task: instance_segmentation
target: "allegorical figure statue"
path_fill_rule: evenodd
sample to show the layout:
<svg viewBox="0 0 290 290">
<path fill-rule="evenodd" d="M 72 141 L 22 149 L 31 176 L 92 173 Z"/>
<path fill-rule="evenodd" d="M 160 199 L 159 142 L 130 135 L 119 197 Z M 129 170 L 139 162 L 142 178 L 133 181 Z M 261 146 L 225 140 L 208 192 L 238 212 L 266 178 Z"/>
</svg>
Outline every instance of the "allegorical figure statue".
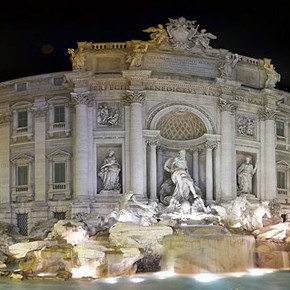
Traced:
<svg viewBox="0 0 290 290">
<path fill-rule="evenodd" d="M 252 182 L 253 176 L 256 172 L 257 168 L 257 163 L 254 168 L 251 162 L 251 157 L 247 156 L 245 162 L 240 165 L 237 171 L 238 179 L 238 191 L 243 194 L 252 194 Z"/>
<path fill-rule="evenodd" d="M 103 162 L 98 173 L 98 175 L 101 179 L 103 184 L 103 190 L 120 190 L 119 176 L 120 170 L 120 165 L 116 159 L 115 156 L 115 152 L 112 150 L 110 150 L 108 156 L 104 158 Z"/>
<path fill-rule="evenodd" d="M 175 187 L 174 191 L 170 199 L 169 207 L 173 206 L 177 203 L 181 204 L 184 201 L 189 201 L 192 203 L 198 196 L 195 189 L 193 180 L 190 176 L 188 172 L 187 162 L 185 157 L 186 153 L 185 150 L 180 150 L 177 157 L 169 158 L 165 163 L 164 169 L 171 174 L 171 179 Z"/>
</svg>

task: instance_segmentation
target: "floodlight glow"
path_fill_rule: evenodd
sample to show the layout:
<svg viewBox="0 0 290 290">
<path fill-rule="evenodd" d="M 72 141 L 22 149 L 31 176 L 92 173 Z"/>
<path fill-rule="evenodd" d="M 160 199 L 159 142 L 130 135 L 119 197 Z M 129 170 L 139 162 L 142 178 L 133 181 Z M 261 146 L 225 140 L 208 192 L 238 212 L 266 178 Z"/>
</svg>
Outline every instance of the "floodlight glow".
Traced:
<svg viewBox="0 0 290 290">
<path fill-rule="evenodd" d="M 104 279 L 104 282 L 110 284 L 114 284 L 118 282 L 118 279 L 114 277 L 110 277 L 112 278 L 108 278 Z"/>
<path fill-rule="evenodd" d="M 265 271 L 261 269 L 249 269 L 248 272 L 249 270 L 249 275 L 254 276 L 261 276 L 265 274 Z"/>
<path fill-rule="evenodd" d="M 134 283 L 139 283 L 145 281 L 145 279 L 137 277 L 132 277 L 134 278 L 130 278 L 130 281 Z"/>
<path fill-rule="evenodd" d="M 215 281 L 221 278 L 222 277 L 219 277 L 213 274 L 207 273 L 200 273 L 202 274 L 198 274 L 194 276 L 194 279 L 198 281 L 199 282 L 206 283 Z"/>
</svg>

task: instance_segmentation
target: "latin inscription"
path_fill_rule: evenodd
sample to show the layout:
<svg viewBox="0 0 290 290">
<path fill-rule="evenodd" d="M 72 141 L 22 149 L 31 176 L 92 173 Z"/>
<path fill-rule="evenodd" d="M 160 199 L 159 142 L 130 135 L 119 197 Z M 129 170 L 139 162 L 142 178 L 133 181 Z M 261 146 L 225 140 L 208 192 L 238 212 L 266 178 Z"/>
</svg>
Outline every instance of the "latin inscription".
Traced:
<svg viewBox="0 0 290 290">
<path fill-rule="evenodd" d="M 196 59 L 191 57 L 173 57 L 169 56 L 151 55 L 149 54 L 144 57 L 144 67 L 148 69 L 152 69 L 158 71 L 171 72 L 173 71 L 178 73 L 187 74 L 195 74 L 212 77 L 217 77 L 216 62 L 209 60 Z"/>
</svg>

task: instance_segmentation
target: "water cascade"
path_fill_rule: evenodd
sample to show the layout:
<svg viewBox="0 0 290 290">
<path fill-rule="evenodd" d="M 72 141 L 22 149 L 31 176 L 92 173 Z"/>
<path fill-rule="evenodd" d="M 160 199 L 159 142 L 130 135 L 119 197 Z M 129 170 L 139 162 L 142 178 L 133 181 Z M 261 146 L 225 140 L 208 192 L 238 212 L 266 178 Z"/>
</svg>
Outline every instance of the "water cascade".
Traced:
<svg viewBox="0 0 290 290">
<path fill-rule="evenodd" d="M 173 271 L 180 274 L 191 274 L 208 272 L 213 273 L 242 272 L 254 266 L 254 260 L 255 240 L 253 236 L 243 235 L 236 235 L 228 233 L 226 229 L 218 226 L 189 226 L 184 228 L 185 235 L 176 235 L 166 236 L 163 241 L 163 256 L 161 262 L 161 271 Z"/>
</svg>

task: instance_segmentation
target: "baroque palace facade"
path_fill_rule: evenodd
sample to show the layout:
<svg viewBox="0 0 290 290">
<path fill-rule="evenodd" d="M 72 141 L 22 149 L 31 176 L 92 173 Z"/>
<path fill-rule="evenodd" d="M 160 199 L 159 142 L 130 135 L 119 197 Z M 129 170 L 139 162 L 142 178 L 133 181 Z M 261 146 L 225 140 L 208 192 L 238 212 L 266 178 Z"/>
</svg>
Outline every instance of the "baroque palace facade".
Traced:
<svg viewBox="0 0 290 290">
<path fill-rule="evenodd" d="M 203 29 L 199 31 L 194 22 L 182 18 L 169 20 L 168 24 L 143 30 L 150 33 L 150 41 L 135 40 L 116 43 L 101 43 L 79 42 L 77 49 L 69 49 L 73 71 L 44 74 L 0 83 L 0 221 L 18 224 L 22 233 L 27 234 L 35 222 L 54 217 L 59 219 L 70 218 L 79 213 L 106 215 L 115 207 L 122 193 L 132 190 L 140 201 L 159 200 L 167 194 L 168 178 L 164 169 L 164 163 L 182 149 L 186 150 L 186 158 L 189 172 L 207 204 L 227 202 L 244 193 L 251 202 L 265 200 L 274 201 L 280 205 L 280 215 L 290 214 L 289 200 L 290 196 L 290 93 L 275 89 L 275 83 L 281 79 L 269 59 L 256 59 L 236 54 L 224 49 L 214 49 L 209 42 L 217 37 Z M 245 176 L 241 174 L 246 165 L 248 171 Z"/>
</svg>

